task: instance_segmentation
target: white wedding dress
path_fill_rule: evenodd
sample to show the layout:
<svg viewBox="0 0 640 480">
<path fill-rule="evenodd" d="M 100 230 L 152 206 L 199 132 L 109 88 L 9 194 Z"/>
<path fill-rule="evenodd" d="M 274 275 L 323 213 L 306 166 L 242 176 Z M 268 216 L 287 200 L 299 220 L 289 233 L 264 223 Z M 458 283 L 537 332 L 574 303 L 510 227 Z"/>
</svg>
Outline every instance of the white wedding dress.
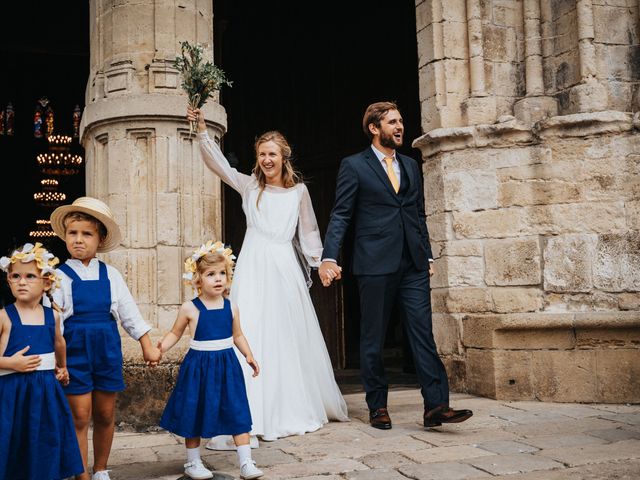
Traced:
<svg viewBox="0 0 640 480">
<path fill-rule="evenodd" d="M 230 298 L 238 307 L 242 329 L 260 368 L 260 374 L 255 377 L 241 354 L 237 351 L 244 373 L 253 423 L 252 436 L 256 435 L 266 441 L 317 430 L 330 420 L 348 421 L 346 404 L 335 380 L 330 359 L 302 270 L 293 245 L 296 232 L 303 255 L 310 266 L 318 266 L 322 250 L 322 245 L 315 215 L 307 188 L 302 183 L 290 188 L 266 186 L 257 205 L 259 186 L 254 176 L 242 174 L 230 166 L 217 144 L 206 133 L 198 134 L 203 160 L 223 181 L 240 193 L 247 222 L 247 230 L 237 261 L 231 288 Z M 229 437 L 220 436 L 211 440 L 206 447 L 216 449 L 227 449 L 234 444 Z"/>
</svg>

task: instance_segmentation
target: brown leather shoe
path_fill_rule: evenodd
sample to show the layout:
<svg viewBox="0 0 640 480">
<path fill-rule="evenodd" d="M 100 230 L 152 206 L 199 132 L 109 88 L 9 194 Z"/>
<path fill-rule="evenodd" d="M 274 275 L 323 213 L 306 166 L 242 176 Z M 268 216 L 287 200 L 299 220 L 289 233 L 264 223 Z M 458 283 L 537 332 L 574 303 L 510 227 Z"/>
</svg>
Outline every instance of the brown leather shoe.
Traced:
<svg viewBox="0 0 640 480">
<path fill-rule="evenodd" d="M 382 407 L 374 410 L 370 410 L 370 423 L 372 427 L 380 429 L 391 429 L 392 425 L 391 420 L 386 407 Z"/>
<path fill-rule="evenodd" d="M 439 426 L 443 423 L 460 423 L 470 418 L 474 413 L 470 410 L 465 409 L 461 410 L 455 410 L 447 406 L 439 406 L 429 411 L 425 411 L 424 416 L 424 427 L 434 427 Z"/>
</svg>

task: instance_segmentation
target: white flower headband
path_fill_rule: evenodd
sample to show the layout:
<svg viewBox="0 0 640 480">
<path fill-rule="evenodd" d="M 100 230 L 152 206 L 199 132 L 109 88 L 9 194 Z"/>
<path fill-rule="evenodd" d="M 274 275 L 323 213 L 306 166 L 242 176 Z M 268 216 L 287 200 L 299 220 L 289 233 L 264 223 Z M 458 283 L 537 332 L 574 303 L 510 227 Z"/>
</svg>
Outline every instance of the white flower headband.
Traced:
<svg viewBox="0 0 640 480">
<path fill-rule="evenodd" d="M 186 259 L 184 264 L 185 272 L 183 275 L 183 279 L 189 283 L 193 281 L 193 276 L 197 269 L 197 263 L 201 258 L 210 253 L 219 253 L 223 255 L 225 259 L 225 263 L 232 269 L 236 258 L 231 249 L 232 248 L 225 247 L 223 243 L 219 241 L 213 242 L 212 240 L 207 242 L 194 251 L 192 255 Z"/>
<path fill-rule="evenodd" d="M 11 257 L 4 256 L 0 258 L 0 270 L 8 273 L 10 265 L 19 261 L 22 263 L 28 263 L 35 261 L 38 269 L 42 272 L 42 276 L 51 280 L 51 291 L 60 286 L 60 278 L 55 271 L 55 267 L 59 262 L 58 258 L 43 247 L 41 243 L 37 243 L 34 245 L 30 243 L 26 243 L 20 248 L 13 251 Z"/>
</svg>

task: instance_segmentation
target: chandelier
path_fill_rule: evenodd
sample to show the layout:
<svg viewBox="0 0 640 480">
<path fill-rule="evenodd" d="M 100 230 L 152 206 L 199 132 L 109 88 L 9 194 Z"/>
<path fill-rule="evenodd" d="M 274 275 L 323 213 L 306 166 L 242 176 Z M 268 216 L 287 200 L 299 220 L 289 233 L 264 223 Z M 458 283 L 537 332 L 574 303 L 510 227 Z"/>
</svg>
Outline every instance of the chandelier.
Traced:
<svg viewBox="0 0 640 480">
<path fill-rule="evenodd" d="M 56 236 L 52 229 L 48 218 L 52 210 L 67 200 L 67 195 L 61 189 L 72 176 L 80 173 L 83 165 L 83 159 L 81 155 L 75 153 L 74 138 L 78 139 L 78 132 L 80 116 L 80 110 L 77 105 L 73 116 L 73 128 L 74 136 L 54 134 L 54 113 L 49 101 L 45 96 L 38 101 L 34 115 L 34 138 L 46 138 L 47 151 L 36 155 L 37 164 L 43 177 L 40 181 L 41 188 L 32 195 L 41 212 L 37 214 L 35 225 L 28 235 L 35 239 L 43 239 Z"/>
<path fill-rule="evenodd" d="M 36 225 L 35 229 L 29 232 L 29 236 L 33 238 L 47 238 L 56 236 L 55 232 L 52 230 L 50 220 L 44 219 L 36 219 Z"/>
<path fill-rule="evenodd" d="M 68 153 L 52 153 L 50 152 L 37 155 L 37 160 L 42 172 L 48 175 L 58 175 L 62 176 L 67 175 L 74 175 L 78 173 L 83 160 L 80 155 Z"/>
</svg>

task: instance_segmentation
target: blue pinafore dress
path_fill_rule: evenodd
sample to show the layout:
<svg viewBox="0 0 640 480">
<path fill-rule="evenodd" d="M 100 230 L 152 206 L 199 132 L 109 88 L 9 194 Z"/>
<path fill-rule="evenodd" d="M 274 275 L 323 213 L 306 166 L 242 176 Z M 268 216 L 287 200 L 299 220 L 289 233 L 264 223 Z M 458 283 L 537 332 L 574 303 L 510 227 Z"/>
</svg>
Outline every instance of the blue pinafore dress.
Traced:
<svg viewBox="0 0 640 480">
<path fill-rule="evenodd" d="M 67 365 L 70 377 L 70 383 L 64 389 L 65 394 L 84 394 L 96 390 L 108 392 L 119 392 L 125 389 L 122 371 L 123 363 L 121 341 L 116 322 L 111 313 L 111 291 L 106 264 L 99 261 L 99 280 L 82 280 L 69 265 L 64 264 L 59 267 L 72 281 L 73 315 L 64 321 L 64 335 L 67 345 Z"/>
<path fill-rule="evenodd" d="M 251 432 L 252 422 L 242 369 L 232 345 L 232 329 L 233 315 L 229 299 L 224 299 L 223 308 L 208 310 L 199 298 L 191 300 L 199 311 L 198 321 L 191 347 L 185 356 L 180 368 L 176 385 L 167 403 L 159 424 L 163 428 L 173 433 L 186 438 L 202 437 L 207 438 L 219 435 L 233 435 Z M 211 350 L 202 350 L 208 344 L 217 343 L 227 344 L 226 348 Z"/>
<path fill-rule="evenodd" d="M 7 346 L 3 356 L 9 357 L 26 347 L 31 347 L 24 355 L 41 355 L 41 370 L 25 373 L 0 371 L 0 480 L 55 480 L 83 473 L 84 469 L 69 406 L 61 386 L 54 373 L 55 359 L 45 363 L 44 355 L 54 353 L 55 321 L 53 310 L 44 306 L 44 325 L 23 325 L 16 307 L 13 303 L 5 308 L 12 324 Z"/>
</svg>

